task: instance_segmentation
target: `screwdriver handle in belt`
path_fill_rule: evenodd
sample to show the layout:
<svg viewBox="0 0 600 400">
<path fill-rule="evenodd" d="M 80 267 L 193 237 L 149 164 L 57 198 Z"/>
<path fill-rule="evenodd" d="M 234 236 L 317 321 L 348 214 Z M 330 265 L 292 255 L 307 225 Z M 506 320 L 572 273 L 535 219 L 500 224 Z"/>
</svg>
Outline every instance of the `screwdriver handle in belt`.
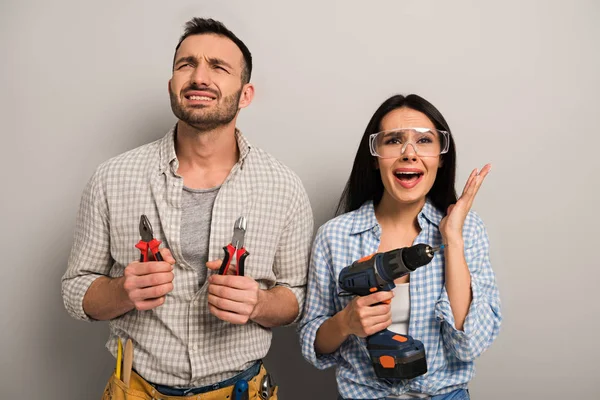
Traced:
<svg viewBox="0 0 600 400">
<path fill-rule="evenodd" d="M 232 400 L 248 400 L 249 398 L 248 386 L 248 382 L 243 379 L 239 379 L 236 383 L 233 389 Z"/>
</svg>

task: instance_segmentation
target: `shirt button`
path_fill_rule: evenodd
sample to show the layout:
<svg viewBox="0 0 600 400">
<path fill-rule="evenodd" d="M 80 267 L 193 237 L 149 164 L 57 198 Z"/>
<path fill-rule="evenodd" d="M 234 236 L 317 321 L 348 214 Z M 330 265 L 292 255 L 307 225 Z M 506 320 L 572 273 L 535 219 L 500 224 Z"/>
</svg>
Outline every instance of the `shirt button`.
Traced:
<svg viewBox="0 0 600 400">
<path fill-rule="evenodd" d="M 196 344 L 194 345 L 193 346 L 193 350 L 194 352 L 198 352 L 199 348 L 200 347 Z"/>
</svg>

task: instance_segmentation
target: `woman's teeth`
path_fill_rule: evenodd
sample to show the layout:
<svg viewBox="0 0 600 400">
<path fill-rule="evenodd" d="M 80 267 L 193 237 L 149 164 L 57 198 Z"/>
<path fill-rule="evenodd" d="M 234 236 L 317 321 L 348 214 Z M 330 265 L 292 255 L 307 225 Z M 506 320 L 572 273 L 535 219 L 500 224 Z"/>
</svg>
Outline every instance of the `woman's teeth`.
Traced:
<svg viewBox="0 0 600 400">
<path fill-rule="evenodd" d="M 422 175 L 421 173 L 413 172 L 398 172 L 394 175 L 399 179 L 404 181 L 408 181 L 419 178 L 420 175 Z"/>
</svg>

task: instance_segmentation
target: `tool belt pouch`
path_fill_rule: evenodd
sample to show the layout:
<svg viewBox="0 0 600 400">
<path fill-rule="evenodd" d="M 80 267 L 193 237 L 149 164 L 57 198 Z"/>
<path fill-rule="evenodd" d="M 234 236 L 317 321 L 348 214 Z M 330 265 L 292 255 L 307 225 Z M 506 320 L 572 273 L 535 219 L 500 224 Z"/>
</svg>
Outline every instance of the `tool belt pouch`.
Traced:
<svg viewBox="0 0 600 400">
<path fill-rule="evenodd" d="M 102 400 L 150 400 L 153 398 L 149 394 L 144 391 L 137 390 L 127 386 L 113 373 L 109 379 L 104 390 Z"/>
<path fill-rule="evenodd" d="M 148 383 L 141 377 L 132 371 L 131 381 L 128 388 L 113 372 L 107 383 L 101 400 L 174 400 L 178 399 L 185 400 L 215 400 L 232 399 L 233 386 L 228 387 L 205 393 L 192 396 L 169 396 L 160 394 Z M 259 384 L 266 373 L 264 366 L 261 366 L 259 374 L 248 382 L 249 394 L 249 399 L 264 399 L 260 394 Z M 264 400 L 278 400 L 278 386 L 273 386 L 270 391 L 270 396 Z"/>
</svg>

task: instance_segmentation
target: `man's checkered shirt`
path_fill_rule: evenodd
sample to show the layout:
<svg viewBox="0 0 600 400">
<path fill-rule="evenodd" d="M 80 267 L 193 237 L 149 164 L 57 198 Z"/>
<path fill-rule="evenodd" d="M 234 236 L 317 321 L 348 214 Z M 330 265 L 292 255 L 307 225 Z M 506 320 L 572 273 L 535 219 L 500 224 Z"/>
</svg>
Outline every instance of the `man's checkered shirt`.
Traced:
<svg viewBox="0 0 600 400">
<path fill-rule="evenodd" d="M 134 368 L 148 381 L 170 386 L 191 387 L 212 384 L 235 375 L 266 355 L 271 343 L 272 331 L 253 322 L 243 325 L 235 325 L 218 319 L 209 313 L 207 301 L 207 283 L 199 286 L 197 270 L 189 265 L 182 256 L 180 233 L 183 179 L 175 173 L 180 167 L 174 150 L 174 128 L 164 138 L 113 158 L 100 166 L 85 189 L 77 219 L 74 243 L 62 285 L 65 306 L 71 315 L 82 320 L 90 320 L 82 308 L 82 300 L 91 283 L 100 276 L 119 277 L 129 263 L 139 258 L 139 252 L 134 246 L 140 239 L 138 227 L 141 213 L 147 215 L 154 229 L 155 238 L 169 248 L 177 262 L 174 269 L 174 288 L 162 306 L 150 311 L 131 311 L 110 321 L 110 336 L 106 346 L 115 356 L 117 347 L 117 337 L 133 339 L 135 347 Z M 245 266 L 246 275 L 256 279 L 263 290 L 279 285 L 289 288 L 295 295 L 302 311 L 313 226 L 313 217 L 308 198 L 300 180 L 293 172 L 262 150 L 250 146 L 244 136 L 236 132 L 240 158 L 221 187 L 214 204 L 210 229 L 209 260 L 223 258 L 223 247 L 231 241 L 235 219 L 243 215 L 248 219 L 245 246 L 249 253 Z"/>
</svg>

